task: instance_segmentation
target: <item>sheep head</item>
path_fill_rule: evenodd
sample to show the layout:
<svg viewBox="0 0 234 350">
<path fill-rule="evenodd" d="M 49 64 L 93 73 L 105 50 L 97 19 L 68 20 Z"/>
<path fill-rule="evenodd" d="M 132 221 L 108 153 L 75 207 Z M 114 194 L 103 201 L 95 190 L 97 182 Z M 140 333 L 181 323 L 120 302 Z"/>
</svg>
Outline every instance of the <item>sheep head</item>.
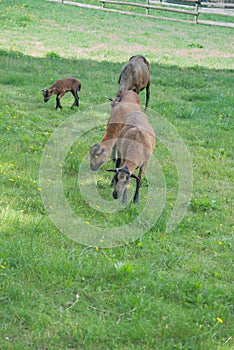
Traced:
<svg viewBox="0 0 234 350">
<path fill-rule="evenodd" d="M 105 146 L 101 146 L 98 142 L 98 144 L 96 144 L 90 148 L 90 169 L 93 171 L 97 171 L 103 163 L 107 161 L 109 154 L 109 153 L 106 147 Z"/>
<path fill-rule="evenodd" d="M 127 199 L 127 190 L 129 183 L 130 185 L 130 180 L 131 178 L 135 178 L 138 182 L 139 181 L 141 180 L 134 174 L 130 174 L 128 167 L 121 167 L 123 168 L 109 169 L 106 171 L 115 172 L 114 179 L 113 177 L 113 182 L 114 190 L 112 194 L 114 199 L 118 199 L 123 193 L 122 199 L 122 203 L 126 203 Z"/>
<path fill-rule="evenodd" d="M 44 102 L 48 102 L 51 96 L 48 89 L 44 89 L 43 88 L 42 93 L 44 97 Z"/>
</svg>

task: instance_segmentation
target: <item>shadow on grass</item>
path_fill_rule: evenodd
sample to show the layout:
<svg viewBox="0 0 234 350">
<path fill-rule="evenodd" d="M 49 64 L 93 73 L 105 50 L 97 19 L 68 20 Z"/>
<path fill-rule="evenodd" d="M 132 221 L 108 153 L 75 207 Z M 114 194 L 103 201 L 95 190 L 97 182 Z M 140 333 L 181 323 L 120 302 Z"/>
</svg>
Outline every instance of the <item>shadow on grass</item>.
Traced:
<svg viewBox="0 0 234 350">
<path fill-rule="evenodd" d="M 41 95 L 41 89 L 50 86 L 55 80 L 71 76 L 79 78 L 82 82 L 82 101 L 85 106 L 102 102 L 106 102 L 105 96 L 108 95 L 114 96 L 117 90 L 119 73 L 122 67 L 126 62 L 117 63 L 106 61 L 67 59 L 62 58 L 56 53 L 51 52 L 43 58 L 38 58 L 22 54 L 21 52 L 0 50 L 2 76 L 1 85 L 14 88 L 27 87 L 39 88 L 37 92 Z M 156 107 L 159 113 L 165 110 L 160 111 L 160 107 L 168 100 L 172 101 L 183 102 L 185 105 L 190 102 L 200 102 L 221 100 L 218 102 L 228 102 L 231 97 L 233 82 L 233 70 L 223 70 L 209 69 L 198 66 L 193 66 L 189 68 L 183 68 L 176 66 L 162 65 L 155 63 L 150 63 L 151 77 L 151 91 L 150 108 Z M 144 103 L 145 94 L 143 91 L 140 96 Z M 20 90 L 23 96 L 24 91 Z"/>
</svg>

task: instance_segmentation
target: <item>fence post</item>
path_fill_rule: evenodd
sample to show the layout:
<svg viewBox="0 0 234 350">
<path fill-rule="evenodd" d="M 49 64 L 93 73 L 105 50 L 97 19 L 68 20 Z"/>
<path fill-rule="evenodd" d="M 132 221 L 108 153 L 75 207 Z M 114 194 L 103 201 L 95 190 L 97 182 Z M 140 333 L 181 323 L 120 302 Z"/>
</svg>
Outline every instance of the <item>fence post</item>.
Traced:
<svg viewBox="0 0 234 350">
<path fill-rule="evenodd" d="M 201 3 L 201 0 L 196 0 L 195 3 L 195 10 L 197 13 L 195 16 L 195 22 L 197 25 L 198 21 L 199 11 L 199 7 Z"/>
<path fill-rule="evenodd" d="M 150 9 L 146 8 L 146 15 L 149 15 L 149 10 Z M 146 5 L 149 5 L 149 0 L 146 0 Z"/>
</svg>

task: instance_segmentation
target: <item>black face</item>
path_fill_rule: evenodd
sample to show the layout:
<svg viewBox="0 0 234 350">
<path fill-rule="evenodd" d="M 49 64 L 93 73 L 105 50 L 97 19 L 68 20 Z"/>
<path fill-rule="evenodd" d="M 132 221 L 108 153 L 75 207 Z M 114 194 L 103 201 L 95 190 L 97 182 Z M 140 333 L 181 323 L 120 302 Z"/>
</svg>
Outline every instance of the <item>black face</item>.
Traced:
<svg viewBox="0 0 234 350">
<path fill-rule="evenodd" d="M 125 168 L 126 167 L 117 170 L 113 179 L 114 186 L 114 190 L 112 194 L 114 199 L 120 198 L 119 197 L 123 194 L 121 193 L 125 193 L 125 198 L 126 196 L 127 185 L 129 184 L 130 180 L 130 175 L 129 171 L 127 167 Z M 125 202 L 125 201 L 126 200 L 122 201 Z"/>
<path fill-rule="evenodd" d="M 47 102 L 50 98 L 49 94 L 49 90 L 47 89 L 43 90 L 42 91 L 44 98 L 44 102 Z"/>
</svg>

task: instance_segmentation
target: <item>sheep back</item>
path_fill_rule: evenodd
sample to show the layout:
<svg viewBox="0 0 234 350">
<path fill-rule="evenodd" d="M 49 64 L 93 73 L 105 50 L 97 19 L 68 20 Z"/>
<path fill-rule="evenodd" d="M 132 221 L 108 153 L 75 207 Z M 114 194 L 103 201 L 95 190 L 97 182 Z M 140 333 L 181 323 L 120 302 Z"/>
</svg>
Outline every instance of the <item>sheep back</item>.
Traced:
<svg viewBox="0 0 234 350">
<path fill-rule="evenodd" d="M 120 132 L 117 143 L 117 147 L 122 159 L 132 160 L 139 167 L 143 165 L 143 164 L 147 164 L 155 146 L 155 133 L 148 120 L 147 116 L 143 113 L 139 111 L 135 111 L 130 113 L 126 119 L 126 123 Z"/>
<path fill-rule="evenodd" d="M 142 56 L 132 56 L 127 64 L 125 64 L 121 70 L 118 82 L 119 86 L 118 96 L 124 91 L 129 90 L 133 90 L 137 92 L 137 93 L 144 89 L 146 87 L 150 80 L 149 62 Z"/>
</svg>

